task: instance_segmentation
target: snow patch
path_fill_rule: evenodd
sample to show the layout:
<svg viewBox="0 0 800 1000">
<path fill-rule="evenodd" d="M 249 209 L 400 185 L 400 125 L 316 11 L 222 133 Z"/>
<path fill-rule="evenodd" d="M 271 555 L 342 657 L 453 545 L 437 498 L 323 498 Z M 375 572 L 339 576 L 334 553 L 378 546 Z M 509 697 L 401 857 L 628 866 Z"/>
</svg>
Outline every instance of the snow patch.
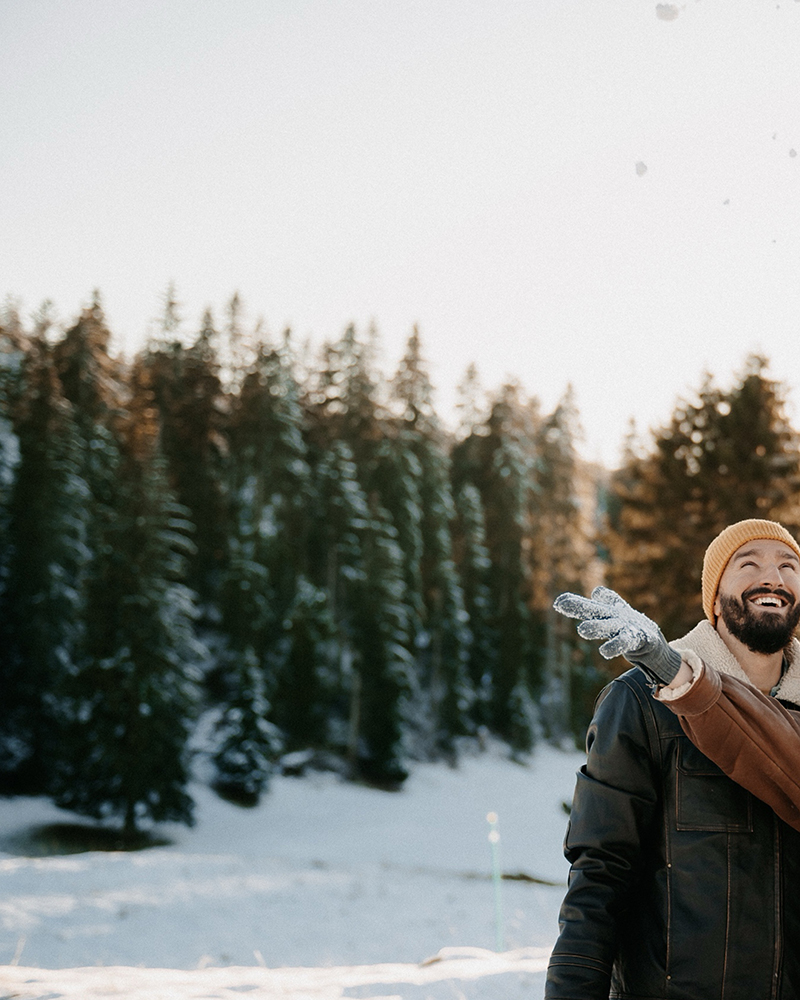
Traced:
<svg viewBox="0 0 800 1000">
<path fill-rule="evenodd" d="M 97 852 L 58 857 L 24 857 L 9 849 L 32 826 L 76 820 L 44 799 L 9 799 L 0 814 L 0 922 L 0 967 L 0 991 L 21 996 L 161 998 L 232 997 L 246 991 L 257 997 L 446 999 L 524 998 L 542 994 L 547 957 L 554 941 L 568 867 L 561 851 L 567 821 L 562 804 L 572 796 L 575 773 L 584 755 L 541 745 L 525 764 L 514 763 L 495 748 L 451 768 L 443 764 L 417 764 L 401 791 L 390 794 L 346 782 L 331 773 L 313 772 L 301 779 L 277 775 L 257 808 L 241 809 L 218 798 L 202 784 L 191 789 L 198 806 L 196 827 L 164 826 L 157 831 L 171 843 L 139 852 Z M 497 928 L 487 813 L 498 814 L 504 878 L 501 889 L 504 954 L 494 954 Z"/>
</svg>

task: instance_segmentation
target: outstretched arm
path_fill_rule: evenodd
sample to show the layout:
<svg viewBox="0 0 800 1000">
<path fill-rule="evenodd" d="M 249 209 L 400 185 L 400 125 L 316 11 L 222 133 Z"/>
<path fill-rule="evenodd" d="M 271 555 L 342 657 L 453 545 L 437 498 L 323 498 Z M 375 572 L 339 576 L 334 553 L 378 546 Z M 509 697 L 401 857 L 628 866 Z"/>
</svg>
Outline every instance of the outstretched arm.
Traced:
<svg viewBox="0 0 800 1000">
<path fill-rule="evenodd" d="M 783 820 L 800 831 L 800 712 L 791 711 L 754 687 L 710 667 L 689 651 L 682 656 L 668 646 L 657 625 L 608 588 L 598 587 L 589 599 L 573 594 L 561 594 L 554 603 L 555 610 L 579 620 L 578 633 L 584 638 L 604 638 L 599 652 L 608 659 L 620 654 L 643 669 L 653 682 L 655 696 L 679 717 L 681 725 L 688 738 L 728 776 L 769 805 Z M 677 693 L 688 681 L 692 682 L 682 694 L 671 697 L 665 692 Z"/>
</svg>

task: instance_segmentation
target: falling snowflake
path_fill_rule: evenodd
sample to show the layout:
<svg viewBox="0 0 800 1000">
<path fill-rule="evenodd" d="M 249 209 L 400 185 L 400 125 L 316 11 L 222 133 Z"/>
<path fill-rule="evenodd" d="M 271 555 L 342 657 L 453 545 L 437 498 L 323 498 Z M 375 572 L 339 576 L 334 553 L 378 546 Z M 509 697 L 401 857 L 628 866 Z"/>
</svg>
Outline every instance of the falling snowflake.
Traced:
<svg viewBox="0 0 800 1000">
<path fill-rule="evenodd" d="M 647 165 L 642 161 L 638 161 L 635 168 L 638 176 L 643 176 L 647 171 Z"/>
<path fill-rule="evenodd" d="M 656 4 L 656 16 L 660 19 L 666 21 L 674 21 L 678 17 L 680 12 L 678 6 L 673 4 Z"/>
</svg>

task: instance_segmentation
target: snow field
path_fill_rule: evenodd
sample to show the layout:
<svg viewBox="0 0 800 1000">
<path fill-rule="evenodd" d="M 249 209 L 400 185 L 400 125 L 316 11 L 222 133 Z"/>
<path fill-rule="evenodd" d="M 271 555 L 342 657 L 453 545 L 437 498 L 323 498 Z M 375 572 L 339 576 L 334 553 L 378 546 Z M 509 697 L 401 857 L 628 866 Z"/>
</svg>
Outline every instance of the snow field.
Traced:
<svg viewBox="0 0 800 1000">
<path fill-rule="evenodd" d="M 4 800 L 0 825 L 0 917 L 0 963 L 9 964 L 8 976 L 39 969 L 46 993 L 60 976 L 66 998 L 80 966 L 219 971 L 227 967 L 282 972 L 284 996 L 289 971 L 310 982 L 316 969 L 361 969 L 361 984 L 346 985 L 344 973 L 324 988 L 341 992 L 296 994 L 327 996 L 480 997 L 498 988 L 497 930 L 487 814 L 493 810 L 499 817 L 501 867 L 506 874 L 523 874 L 556 884 L 504 880 L 501 884 L 503 950 L 517 952 L 513 974 L 528 998 L 540 994 L 546 957 L 554 941 L 567 870 L 561 847 L 567 819 L 561 802 L 569 800 L 582 754 L 541 746 L 526 765 L 514 764 L 497 751 L 464 759 L 457 768 L 419 763 L 400 792 L 386 793 L 343 782 L 331 775 L 276 779 L 258 807 L 246 811 L 221 800 L 201 784 L 193 786 L 198 822 L 194 828 L 162 827 L 172 844 L 139 852 L 92 853 L 40 858 L 16 856 L 8 848 L 32 825 L 75 819 L 42 800 Z M 473 976 L 453 980 L 434 963 L 427 982 L 418 983 L 420 963 L 444 949 L 487 949 L 465 959 Z M 374 993 L 372 967 L 407 963 L 404 991 Z M 271 996 L 257 983 L 252 996 Z"/>
</svg>

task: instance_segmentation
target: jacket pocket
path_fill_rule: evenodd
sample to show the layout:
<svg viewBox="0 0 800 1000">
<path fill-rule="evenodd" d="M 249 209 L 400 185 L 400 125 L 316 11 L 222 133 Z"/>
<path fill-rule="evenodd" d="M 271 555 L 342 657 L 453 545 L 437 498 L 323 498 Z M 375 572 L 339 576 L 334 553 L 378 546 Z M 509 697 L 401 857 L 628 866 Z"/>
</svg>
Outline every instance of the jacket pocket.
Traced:
<svg viewBox="0 0 800 1000">
<path fill-rule="evenodd" d="M 688 741 L 681 741 L 678 748 L 676 802 L 676 825 L 678 830 L 736 833 L 752 832 L 753 826 L 752 809 L 752 798 L 748 792 L 729 778 L 710 760 Z"/>
</svg>

